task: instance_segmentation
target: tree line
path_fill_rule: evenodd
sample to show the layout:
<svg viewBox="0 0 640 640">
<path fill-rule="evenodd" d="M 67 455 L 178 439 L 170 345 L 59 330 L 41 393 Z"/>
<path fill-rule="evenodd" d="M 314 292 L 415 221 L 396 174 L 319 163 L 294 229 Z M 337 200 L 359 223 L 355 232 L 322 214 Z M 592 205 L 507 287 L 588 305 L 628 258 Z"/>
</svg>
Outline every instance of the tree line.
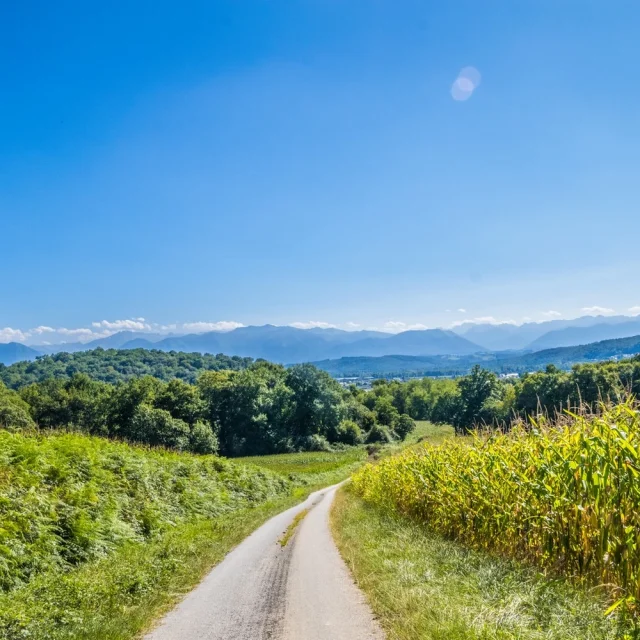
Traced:
<svg viewBox="0 0 640 640">
<path fill-rule="evenodd" d="M 264 361 L 257 361 L 240 370 L 204 371 L 193 385 L 178 378 L 166 382 L 149 375 L 114 384 L 93 379 L 85 373 L 75 373 L 67 378 L 50 378 L 21 387 L 17 392 L 0 384 L 0 428 L 74 429 L 95 435 L 196 453 L 219 453 L 225 456 L 248 456 L 307 450 L 329 450 L 334 447 L 403 439 L 414 427 L 414 422 L 406 413 L 391 409 L 384 403 L 364 403 L 360 394 L 344 389 L 326 373 L 308 364 L 288 368 Z"/>
<path fill-rule="evenodd" d="M 405 407 L 409 416 L 453 425 L 460 434 L 480 426 L 495 426 L 505 429 L 515 420 L 525 420 L 541 414 L 553 416 L 564 411 L 576 411 L 584 407 L 595 409 L 599 403 L 617 402 L 630 395 L 638 397 L 640 393 L 640 356 L 627 359 L 576 365 L 569 371 L 560 370 L 551 364 L 544 371 L 529 373 L 514 379 L 499 378 L 495 373 L 476 365 L 469 375 L 452 380 L 432 380 L 427 384 L 420 382 L 381 382 L 374 384 L 374 394 L 380 393 L 379 388 L 385 389 L 384 393 L 395 398 L 395 406 L 399 409 Z"/>
<path fill-rule="evenodd" d="M 17 389 L 35 382 L 41 382 L 51 378 L 68 379 L 78 373 L 84 373 L 93 379 L 114 384 L 149 375 L 164 381 L 168 381 L 175 378 L 194 384 L 202 371 L 237 370 L 246 368 L 253 362 L 252 358 L 233 356 L 178 352 L 164 352 L 159 350 L 135 349 L 107 349 L 98 348 L 90 351 L 71 353 L 60 353 L 39 357 L 34 361 L 25 361 L 6 366 L 0 363 L 0 381 L 10 388 Z"/>
</svg>

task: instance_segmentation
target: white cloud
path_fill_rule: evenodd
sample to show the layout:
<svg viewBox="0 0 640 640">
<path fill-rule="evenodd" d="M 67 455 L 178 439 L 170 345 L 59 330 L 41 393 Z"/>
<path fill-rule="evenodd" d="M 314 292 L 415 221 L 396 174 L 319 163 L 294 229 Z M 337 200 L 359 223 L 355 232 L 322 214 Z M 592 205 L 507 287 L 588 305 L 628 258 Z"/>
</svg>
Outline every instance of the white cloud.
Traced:
<svg viewBox="0 0 640 640">
<path fill-rule="evenodd" d="M 467 310 L 463 308 L 459 308 L 458 311 L 458 312 L 463 313 L 467 313 Z"/>
<path fill-rule="evenodd" d="M 589 315 L 606 315 L 615 313 L 614 309 L 603 307 L 595 305 L 590 307 L 584 307 L 580 310 L 585 313 Z"/>
<path fill-rule="evenodd" d="M 289 326 L 300 329 L 323 328 L 323 329 L 330 328 L 336 328 L 336 325 L 321 321 L 310 321 L 306 322 L 292 322 Z"/>
<path fill-rule="evenodd" d="M 175 323 L 166 325 L 150 322 L 140 316 L 131 319 L 110 321 L 106 320 L 92 322 L 90 327 L 67 328 L 63 327 L 56 328 L 43 325 L 28 330 L 0 329 L 0 341 L 18 341 L 33 345 L 44 344 L 63 344 L 71 342 L 77 342 L 86 343 L 96 339 L 108 337 L 120 331 L 147 332 L 154 332 L 162 334 L 175 333 L 201 333 L 211 331 L 229 331 L 245 325 L 234 321 Z"/>
<path fill-rule="evenodd" d="M 500 320 L 492 316 L 483 316 L 474 318 L 462 320 L 454 322 L 451 326 L 454 327 L 469 323 L 470 324 L 490 324 L 495 325 L 508 324 L 515 325 L 517 324 L 514 320 L 510 319 L 506 319 Z"/>
<path fill-rule="evenodd" d="M 635 305 L 637 306 L 633 306 L 628 309 L 629 312 L 634 315 L 640 315 L 640 305 Z"/>
<path fill-rule="evenodd" d="M 15 329 L 8 327 L 4 328 L 0 328 L 0 343 L 19 342 L 23 342 L 27 339 L 27 334 L 19 329 Z"/>
<path fill-rule="evenodd" d="M 397 333 L 405 331 L 414 330 L 425 330 L 429 328 L 425 325 L 420 323 L 409 324 L 401 321 L 386 321 L 381 330 L 386 332 L 393 333 Z"/>
<path fill-rule="evenodd" d="M 196 333 L 202 333 L 214 331 L 225 332 L 233 330 L 245 326 L 241 323 L 233 321 L 219 321 L 217 322 L 191 322 L 180 325 L 169 325 L 168 328 L 181 329 L 187 332 Z"/>
<path fill-rule="evenodd" d="M 546 317 L 547 318 L 559 318 L 563 316 L 560 312 L 553 310 L 549 310 L 547 311 L 542 312 L 542 316 Z"/>
<path fill-rule="evenodd" d="M 40 326 L 30 330 L 29 333 L 33 335 L 40 335 L 46 333 L 52 333 L 56 331 L 54 328 L 46 326 Z"/>
<path fill-rule="evenodd" d="M 344 325 L 346 326 L 347 330 L 354 330 L 360 328 L 361 326 L 360 324 L 353 322 L 348 322 Z"/>
<path fill-rule="evenodd" d="M 134 318 L 136 319 L 119 320 L 111 321 L 103 320 L 99 322 L 92 322 L 92 327 L 99 329 L 105 329 L 111 331 L 121 331 L 125 330 L 134 331 L 141 331 L 150 330 L 151 326 L 145 323 L 143 318 Z"/>
<path fill-rule="evenodd" d="M 387 321 L 384 325 L 384 329 L 393 331 L 394 330 L 400 331 L 405 329 L 407 325 L 403 322 L 399 321 Z"/>
<path fill-rule="evenodd" d="M 102 334 L 94 332 L 87 328 L 67 329 L 69 328 L 60 328 L 53 331 L 59 334 L 68 337 L 87 337 L 92 338 L 95 336 L 105 334 L 110 336 L 109 332 L 102 332 Z"/>
</svg>

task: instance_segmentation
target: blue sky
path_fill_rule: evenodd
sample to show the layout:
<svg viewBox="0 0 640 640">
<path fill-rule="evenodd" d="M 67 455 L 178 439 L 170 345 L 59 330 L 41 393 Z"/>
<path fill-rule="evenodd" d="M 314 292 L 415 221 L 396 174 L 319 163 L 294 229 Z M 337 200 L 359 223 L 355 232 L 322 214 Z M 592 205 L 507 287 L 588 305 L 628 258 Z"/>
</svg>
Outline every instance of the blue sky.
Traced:
<svg viewBox="0 0 640 640">
<path fill-rule="evenodd" d="M 88 3 L 70 0 L 55 3 L 24 0 L 0 8 L 0 241 L 5 269 L 0 284 L 0 340 L 25 337 L 35 327 L 98 330 L 92 322 L 124 322 L 183 327 L 184 323 L 328 323 L 346 327 L 449 326 L 464 319 L 486 317 L 514 321 L 577 316 L 593 306 L 625 314 L 640 304 L 638 255 L 640 142 L 640 7 L 636 2 L 554 0 L 415 2 L 400 0 L 205 1 Z M 475 67 L 482 80 L 467 100 L 455 100 L 451 90 L 462 68 Z"/>
</svg>

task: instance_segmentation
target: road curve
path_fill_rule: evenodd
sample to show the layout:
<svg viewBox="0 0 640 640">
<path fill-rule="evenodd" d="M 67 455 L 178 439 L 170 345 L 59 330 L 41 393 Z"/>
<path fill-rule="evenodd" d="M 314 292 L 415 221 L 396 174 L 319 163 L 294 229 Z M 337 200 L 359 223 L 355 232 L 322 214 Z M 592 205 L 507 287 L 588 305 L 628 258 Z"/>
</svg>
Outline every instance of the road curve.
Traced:
<svg viewBox="0 0 640 640">
<path fill-rule="evenodd" d="M 187 597 L 161 621 L 157 628 L 145 636 L 146 640 L 383 640 L 385 636 L 351 577 L 333 542 L 329 528 L 329 510 L 338 484 L 310 495 L 305 502 L 272 518 L 227 555 Z M 297 515 L 305 509 L 310 509 L 285 547 L 280 544 L 284 533 Z"/>
</svg>

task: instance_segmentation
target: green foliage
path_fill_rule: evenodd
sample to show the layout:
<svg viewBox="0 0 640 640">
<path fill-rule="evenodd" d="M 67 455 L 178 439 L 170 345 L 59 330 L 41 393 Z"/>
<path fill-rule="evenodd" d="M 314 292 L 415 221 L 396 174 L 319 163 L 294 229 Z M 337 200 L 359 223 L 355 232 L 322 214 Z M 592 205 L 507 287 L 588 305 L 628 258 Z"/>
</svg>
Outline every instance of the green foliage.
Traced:
<svg viewBox="0 0 640 640">
<path fill-rule="evenodd" d="M 379 424 L 375 424 L 366 436 L 365 443 L 369 444 L 373 444 L 377 443 L 386 444 L 392 442 L 393 440 L 392 434 L 387 426 Z"/>
<path fill-rule="evenodd" d="M 91 351 L 72 353 L 60 353 L 40 357 L 31 362 L 19 362 L 8 367 L 0 364 L 0 380 L 9 387 L 14 389 L 53 378 L 58 379 L 67 379 L 78 373 L 85 373 L 93 379 L 113 384 L 127 381 L 147 375 L 166 381 L 176 378 L 192 384 L 203 371 L 238 370 L 245 368 L 252 362 L 252 358 L 231 357 L 220 354 L 215 356 L 197 353 L 169 352 L 142 349 L 120 350 L 99 348 Z"/>
<path fill-rule="evenodd" d="M 387 427 L 391 438 L 403 438 L 411 431 L 409 422 L 398 422 L 401 414 L 408 412 L 414 419 L 423 419 L 428 411 L 430 381 L 406 385 L 380 383 L 371 394 L 345 390 L 326 373 L 309 364 L 298 365 L 288 368 L 263 361 L 251 362 L 231 358 L 236 369 L 212 370 L 229 360 L 220 356 L 212 361 L 195 354 L 165 354 L 161 352 L 98 350 L 92 352 L 41 359 L 25 368 L 6 368 L 3 374 L 24 373 L 23 380 L 49 373 L 52 377 L 20 387 L 20 406 L 16 405 L 18 396 L 12 392 L 13 404 L 0 402 L 0 425 L 13 429 L 36 425 L 40 428 L 73 430 L 183 451 L 209 454 L 217 451 L 226 456 L 266 455 L 303 450 L 327 450 L 336 445 L 360 444 L 365 433 L 370 434 L 377 420 Z M 144 353 L 161 366 L 182 366 L 189 363 L 208 367 L 193 385 L 175 377 L 167 382 L 151 375 L 133 377 Z M 103 381 L 105 371 L 116 372 L 116 384 Z M 99 379 L 78 372 L 81 364 Z M 54 367 L 66 364 L 63 373 Z M 170 370 L 161 370 L 162 377 L 167 377 Z"/>
<path fill-rule="evenodd" d="M 374 409 L 376 414 L 377 420 L 380 424 L 389 427 L 391 427 L 399 417 L 399 413 L 393 403 L 393 399 L 389 396 L 384 395 L 377 398 L 374 405 Z"/>
<path fill-rule="evenodd" d="M 46 571 L 67 569 L 109 554 L 128 541 L 144 541 L 177 524 L 201 518 L 210 518 L 281 495 L 290 490 L 290 484 L 286 479 L 266 471 L 229 462 L 213 456 L 192 456 L 157 450 L 148 450 L 76 434 L 30 435 L 0 431 L 0 590 L 10 590 L 26 583 L 34 576 Z"/>
<path fill-rule="evenodd" d="M 454 425 L 458 432 L 464 434 L 477 427 L 496 426 L 504 430 L 510 428 L 511 423 L 542 415 L 554 416 L 567 410 L 574 411 L 585 407 L 594 411 L 600 403 L 618 402 L 629 395 L 640 397 L 640 357 L 617 362 L 611 361 L 579 365 L 567 372 L 549 364 L 544 371 L 524 374 L 520 379 L 498 379 L 495 374 L 476 365 L 469 375 L 453 380 L 441 380 L 398 382 L 377 382 L 368 398 L 361 400 L 370 407 L 381 406 L 383 410 L 379 415 L 386 422 L 390 402 L 402 413 L 402 405 L 414 419 L 427 419 L 434 422 Z"/>
<path fill-rule="evenodd" d="M 458 430 L 466 432 L 470 426 L 482 421 L 486 414 L 485 407 L 496 398 L 498 387 L 497 377 L 492 373 L 476 365 L 469 376 L 461 378 L 458 383 L 459 395 L 459 400 L 456 412 L 452 423 Z"/>
<path fill-rule="evenodd" d="M 30 415 L 30 406 L 15 392 L 8 389 L 0 382 L 0 429 L 15 430 L 35 429 L 35 424 Z"/>
<path fill-rule="evenodd" d="M 405 414 L 400 414 L 396 419 L 393 424 L 393 430 L 400 440 L 405 440 L 409 434 L 415 430 L 416 426 L 414 421 L 409 415 Z"/>
<path fill-rule="evenodd" d="M 349 445 L 356 445 L 361 443 L 363 439 L 362 432 L 359 425 L 354 420 L 343 420 L 340 424 L 337 431 L 337 441 Z"/>
<path fill-rule="evenodd" d="M 189 443 L 190 429 L 187 423 L 172 416 L 168 411 L 152 407 L 145 404 L 140 404 L 136 408 L 129 425 L 128 436 L 132 441 L 146 443 L 155 446 L 161 446 L 181 451 L 185 450 Z"/>
</svg>

